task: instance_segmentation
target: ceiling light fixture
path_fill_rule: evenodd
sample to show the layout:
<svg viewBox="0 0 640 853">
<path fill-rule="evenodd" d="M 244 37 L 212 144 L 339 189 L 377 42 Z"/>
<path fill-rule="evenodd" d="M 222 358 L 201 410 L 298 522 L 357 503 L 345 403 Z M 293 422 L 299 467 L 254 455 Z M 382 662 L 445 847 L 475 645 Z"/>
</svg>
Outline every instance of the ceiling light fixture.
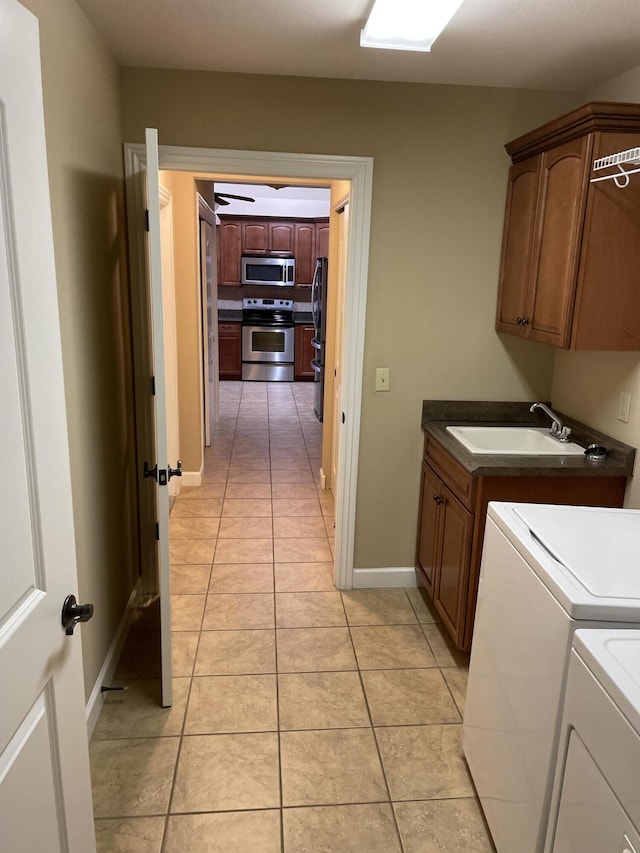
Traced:
<svg viewBox="0 0 640 853">
<path fill-rule="evenodd" d="M 366 24 L 361 32 L 360 45 L 364 47 L 429 52 L 434 42 L 462 4 L 463 0 L 375 0 L 374 4 Z"/>
</svg>

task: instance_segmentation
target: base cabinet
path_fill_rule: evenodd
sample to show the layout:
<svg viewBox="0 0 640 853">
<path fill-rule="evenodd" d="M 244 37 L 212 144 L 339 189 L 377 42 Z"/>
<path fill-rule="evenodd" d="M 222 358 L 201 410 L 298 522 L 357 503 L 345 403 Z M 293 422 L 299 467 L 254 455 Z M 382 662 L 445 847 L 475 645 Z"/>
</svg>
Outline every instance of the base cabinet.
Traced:
<svg viewBox="0 0 640 853">
<path fill-rule="evenodd" d="M 241 323 L 219 323 L 218 328 L 219 362 L 219 379 L 236 380 L 241 379 L 242 372 L 241 335 Z"/>
<path fill-rule="evenodd" d="M 432 600 L 456 646 L 463 651 L 470 650 L 476 604 L 487 506 L 490 501 L 508 501 L 575 505 L 622 507 L 626 483 L 626 477 L 548 476 L 473 476 L 431 436 L 427 434 L 423 459 L 416 559 L 418 579 Z"/>
<path fill-rule="evenodd" d="M 295 380 L 302 380 L 313 381 L 314 377 L 314 372 L 311 366 L 311 362 L 316 353 L 315 349 L 312 347 L 311 342 L 315 334 L 315 330 L 313 325 L 305 325 L 299 324 L 295 326 L 295 355 L 294 374 Z"/>
</svg>

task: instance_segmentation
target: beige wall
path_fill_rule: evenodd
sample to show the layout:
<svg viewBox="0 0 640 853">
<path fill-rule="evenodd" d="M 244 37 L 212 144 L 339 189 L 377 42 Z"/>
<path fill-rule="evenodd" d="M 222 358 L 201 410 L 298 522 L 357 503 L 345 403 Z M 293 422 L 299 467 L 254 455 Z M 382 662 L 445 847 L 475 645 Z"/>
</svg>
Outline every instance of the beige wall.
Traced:
<svg viewBox="0 0 640 853">
<path fill-rule="evenodd" d="M 374 174 L 356 535 L 356 567 L 411 566 L 414 562 L 421 449 L 420 412 L 423 398 L 526 399 L 549 396 L 554 352 L 543 347 L 496 335 L 493 327 L 508 160 L 503 143 L 582 102 L 576 95 L 464 87 L 271 77 L 128 68 L 122 70 L 124 140 L 141 142 L 145 125 L 158 127 L 160 144 L 373 156 Z M 390 393 L 374 394 L 375 367 L 391 367 Z"/>
<path fill-rule="evenodd" d="M 576 352 L 557 351 L 552 388 L 552 399 L 555 406 L 566 414 L 585 422 L 635 447 L 640 446 L 640 353 Z M 622 76 L 608 82 L 588 94 L 587 100 L 603 100 L 633 102 L 640 102 L 640 66 Z M 631 411 L 628 425 L 616 419 L 620 391 L 632 393 Z M 640 477 L 636 476 L 630 481 L 624 505 L 634 508 L 640 508 Z M 634 175 L 630 180 L 640 180 L 640 175 Z M 636 473 L 640 463 L 636 460 Z"/>
<path fill-rule="evenodd" d="M 24 0 L 24 4 L 39 18 L 49 174 L 71 457 L 71 468 L 80 598 L 95 603 L 95 617 L 82 631 L 85 686 L 87 697 L 95 682 L 121 618 L 137 572 L 137 542 L 134 531 L 135 508 L 134 447 L 127 282 L 122 209 L 122 143 L 118 67 L 74 0 Z"/>
</svg>

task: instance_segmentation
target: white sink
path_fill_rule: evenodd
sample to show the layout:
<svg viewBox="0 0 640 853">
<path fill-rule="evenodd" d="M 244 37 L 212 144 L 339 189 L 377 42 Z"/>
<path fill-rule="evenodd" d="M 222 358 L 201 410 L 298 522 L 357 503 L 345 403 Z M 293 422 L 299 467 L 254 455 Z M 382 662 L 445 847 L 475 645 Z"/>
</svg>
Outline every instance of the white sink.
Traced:
<svg viewBox="0 0 640 853">
<path fill-rule="evenodd" d="M 446 430 L 472 453 L 479 454 L 543 456 L 560 455 L 583 455 L 584 448 L 573 442 L 562 442 L 551 436 L 547 428 L 482 426 L 447 426 Z"/>
</svg>

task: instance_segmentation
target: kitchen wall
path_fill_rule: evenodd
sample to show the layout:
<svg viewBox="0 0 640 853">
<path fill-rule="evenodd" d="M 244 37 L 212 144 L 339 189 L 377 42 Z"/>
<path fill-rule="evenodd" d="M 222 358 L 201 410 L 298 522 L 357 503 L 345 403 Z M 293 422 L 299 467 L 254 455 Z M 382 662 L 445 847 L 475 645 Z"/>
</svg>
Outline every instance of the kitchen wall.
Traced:
<svg viewBox="0 0 640 853">
<path fill-rule="evenodd" d="M 552 403 L 561 411 L 635 447 L 640 447 L 640 353 L 582 352 L 569 352 L 559 350 L 556 355 L 552 386 Z M 588 94 L 585 100 L 640 102 L 640 67 L 602 85 Z M 621 390 L 633 394 L 629 422 L 625 424 L 617 420 L 618 401 Z M 640 509 L 640 476 L 634 476 L 627 488 L 625 506 Z M 640 175 L 631 176 L 631 180 L 640 180 Z M 636 459 L 636 473 L 640 462 Z M 640 222 L 637 234 L 640 240 Z"/>
<path fill-rule="evenodd" d="M 71 469 L 80 600 L 95 603 L 94 619 L 81 629 L 86 697 L 93 687 L 122 616 L 137 575 L 136 505 L 134 471 L 133 391 L 131 385 L 129 303 L 124 240 L 122 142 L 118 67 L 103 43 L 73 0 L 23 0 L 23 4 L 39 18 L 49 175 L 71 460 Z"/>
<path fill-rule="evenodd" d="M 226 148 L 373 156 L 374 176 L 357 509 L 355 566 L 360 567 L 413 566 L 414 560 L 421 450 L 420 412 L 423 398 L 512 399 L 548 398 L 551 387 L 553 350 L 494 333 L 494 319 L 508 161 L 503 143 L 582 103 L 576 94 L 465 87 L 262 76 L 133 68 L 121 69 L 124 139 L 140 143 L 146 126 L 158 127 L 160 144 Z M 390 367 L 390 393 L 374 393 L 375 367 Z"/>
</svg>

